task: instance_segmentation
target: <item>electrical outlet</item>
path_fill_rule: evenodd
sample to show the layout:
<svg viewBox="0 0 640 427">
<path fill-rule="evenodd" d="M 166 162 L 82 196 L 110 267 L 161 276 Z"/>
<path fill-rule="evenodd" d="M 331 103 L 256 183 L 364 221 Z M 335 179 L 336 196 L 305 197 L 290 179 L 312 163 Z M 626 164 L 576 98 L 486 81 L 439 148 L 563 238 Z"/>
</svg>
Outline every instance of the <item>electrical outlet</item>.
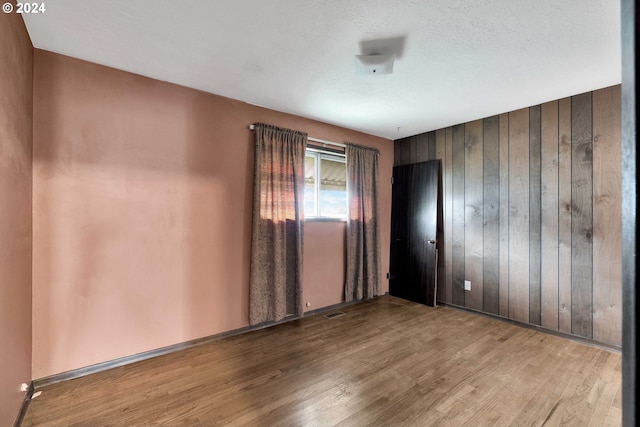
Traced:
<svg viewBox="0 0 640 427">
<path fill-rule="evenodd" d="M 469 280 L 465 280 L 464 283 L 464 290 L 467 291 L 471 291 L 471 282 Z"/>
</svg>

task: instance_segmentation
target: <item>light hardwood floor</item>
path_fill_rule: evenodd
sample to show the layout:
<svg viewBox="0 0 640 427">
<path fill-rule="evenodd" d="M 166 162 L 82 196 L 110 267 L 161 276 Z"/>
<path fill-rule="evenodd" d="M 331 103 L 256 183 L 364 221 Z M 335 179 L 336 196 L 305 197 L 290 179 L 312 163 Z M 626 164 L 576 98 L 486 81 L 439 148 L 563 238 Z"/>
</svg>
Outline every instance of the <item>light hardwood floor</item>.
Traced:
<svg viewBox="0 0 640 427">
<path fill-rule="evenodd" d="M 347 315 L 331 319 L 318 315 L 229 338 L 218 340 L 182 351 L 41 388 L 42 394 L 30 402 L 22 426 L 325 426 L 406 426 L 457 425 L 480 426 L 621 426 L 621 357 L 618 353 L 449 307 L 431 308 L 388 296 L 340 309 Z"/>
</svg>

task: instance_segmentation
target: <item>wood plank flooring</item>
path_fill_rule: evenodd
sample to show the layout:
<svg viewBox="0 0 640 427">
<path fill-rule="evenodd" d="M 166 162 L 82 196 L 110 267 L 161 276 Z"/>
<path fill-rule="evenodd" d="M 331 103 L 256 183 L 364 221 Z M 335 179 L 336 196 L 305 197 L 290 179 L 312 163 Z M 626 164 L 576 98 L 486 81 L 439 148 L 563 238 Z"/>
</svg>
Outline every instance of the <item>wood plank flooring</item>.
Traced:
<svg viewBox="0 0 640 427">
<path fill-rule="evenodd" d="M 330 319 L 317 315 L 285 324 L 207 343 L 182 351 L 41 388 L 42 394 L 30 402 L 22 426 L 361 426 L 365 425 L 396 426 L 466 425 L 471 426 L 621 426 L 621 357 L 618 353 L 449 307 L 433 308 L 387 296 L 340 309 L 347 315 Z"/>
</svg>

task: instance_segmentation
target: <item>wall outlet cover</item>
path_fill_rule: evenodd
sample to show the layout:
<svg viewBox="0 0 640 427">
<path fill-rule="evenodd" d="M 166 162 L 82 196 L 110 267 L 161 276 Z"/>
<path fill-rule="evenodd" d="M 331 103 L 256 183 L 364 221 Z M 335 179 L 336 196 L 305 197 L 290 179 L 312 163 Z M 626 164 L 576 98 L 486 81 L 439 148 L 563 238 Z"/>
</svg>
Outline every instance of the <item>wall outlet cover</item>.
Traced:
<svg viewBox="0 0 640 427">
<path fill-rule="evenodd" d="M 471 282 L 469 280 L 465 280 L 464 283 L 464 290 L 466 291 L 470 291 L 471 289 Z"/>
</svg>

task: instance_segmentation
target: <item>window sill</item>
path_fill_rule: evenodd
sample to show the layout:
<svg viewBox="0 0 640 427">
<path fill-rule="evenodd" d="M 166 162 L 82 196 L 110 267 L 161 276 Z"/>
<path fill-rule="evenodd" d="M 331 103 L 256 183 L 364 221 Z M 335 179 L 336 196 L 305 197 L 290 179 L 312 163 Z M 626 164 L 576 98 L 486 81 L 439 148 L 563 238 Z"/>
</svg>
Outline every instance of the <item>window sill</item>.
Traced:
<svg viewBox="0 0 640 427">
<path fill-rule="evenodd" d="M 305 222 L 339 222 L 346 223 L 346 219 L 327 217 L 307 217 L 309 218 L 305 218 Z"/>
</svg>

